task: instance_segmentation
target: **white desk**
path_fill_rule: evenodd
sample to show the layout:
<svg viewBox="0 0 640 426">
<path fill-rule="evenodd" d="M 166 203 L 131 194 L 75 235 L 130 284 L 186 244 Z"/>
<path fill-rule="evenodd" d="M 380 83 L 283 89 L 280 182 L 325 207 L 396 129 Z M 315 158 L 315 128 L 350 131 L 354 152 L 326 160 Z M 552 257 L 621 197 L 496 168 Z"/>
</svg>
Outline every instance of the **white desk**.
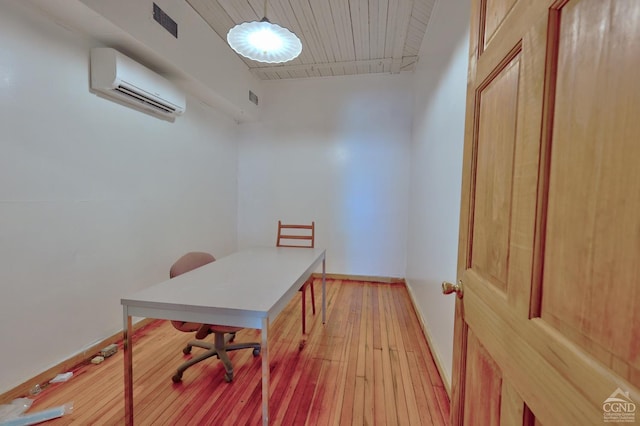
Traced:
<svg viewBox="0 0 640 426">
<path fill-rule="evenodd" d="M 262 411 L 263 425 L 269 425 L 269 354 L 267 341 L 269 324 L 282 310 L 316 268 L 322 263 L 322 320 L 325 324 L 326 295 L 325 268 L 325 249 L 277 248 L 273 247 L 243 250 L 187 273 L 144 289 L 122 299 L 124 319 L 125 419 L 127 425 L 133 425 L 132 322 L 132 316 L 244 327 L 261 330 L 262 383 Z"/>
</svg>

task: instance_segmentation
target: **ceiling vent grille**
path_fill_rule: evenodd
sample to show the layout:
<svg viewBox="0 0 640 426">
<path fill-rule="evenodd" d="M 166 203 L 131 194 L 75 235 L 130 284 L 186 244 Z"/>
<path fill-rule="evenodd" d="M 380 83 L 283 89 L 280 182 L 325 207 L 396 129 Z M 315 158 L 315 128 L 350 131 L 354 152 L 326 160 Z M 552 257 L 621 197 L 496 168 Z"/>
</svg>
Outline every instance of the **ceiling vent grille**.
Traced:
<svg viewBox="0 0 640 426">
<path fill-rule="evenodd" d="M 250 90 L 249 91 L 249 100 L 256 105 L 258 105 L 258 96 Z"/>
<path fill-rule="evenodd" d="M 171 34 L 176 38 L 178 38 L 178 27 L 176 22 L 160 8 L 157 4 L 153 3 L 153 17 L 155 21 L 156 21 Z"/>
</svg>

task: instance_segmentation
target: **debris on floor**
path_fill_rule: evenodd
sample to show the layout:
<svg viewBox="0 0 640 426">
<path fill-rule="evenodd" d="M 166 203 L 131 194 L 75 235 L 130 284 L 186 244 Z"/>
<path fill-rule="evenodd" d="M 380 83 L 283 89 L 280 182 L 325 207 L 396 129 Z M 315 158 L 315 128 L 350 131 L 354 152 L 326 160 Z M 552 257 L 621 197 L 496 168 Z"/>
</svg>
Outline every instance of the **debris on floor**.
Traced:
<svg viewBox="0 0 640 426">
<path fill-rule="evenodd" d="M 62 373 L 57 375 L 52 379 L 48 382 L 51 383 L 59 383 L 68 381 L 73 375 L 73 372 L 65 372 L 67 373 Z"/>
<path fill-rule="evenodd" d="M 2 408 L 6 406 L 0 406 L 0 426 L 27 426 L 32 425 L 60 417 L 66 414 L 70 414 L 73 410 L 73 402 L 68 403 L 61 406 L 55 407 L 32 413 L 23 414 L 31 405 L 33 401 L 26 398 L 20 398 L 11 402 L 11 405 L 16 407 L 9 409 L 8 417 L 4 417 Z"/>
</svg>

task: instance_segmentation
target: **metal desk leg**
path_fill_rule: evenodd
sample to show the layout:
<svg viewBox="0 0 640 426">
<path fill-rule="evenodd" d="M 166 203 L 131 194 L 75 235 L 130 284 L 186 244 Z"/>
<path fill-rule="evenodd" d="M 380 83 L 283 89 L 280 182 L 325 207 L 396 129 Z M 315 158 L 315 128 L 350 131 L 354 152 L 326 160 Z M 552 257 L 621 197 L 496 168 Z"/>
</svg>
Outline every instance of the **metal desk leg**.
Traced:
<svg viewBox="0 0 640 426">
<path fill-rule="evenodd" d="M 269 426 L 269 381 L 270 375 L 269 354 L 267 342 L 268 338 L 269 317 L 262 319 L 261 342 L 262 374 L 262 422 L 263 426 Z"/>
<path fill-rule="evenodd" d="M 124 319 L 123 335 L 124 357 L 124 382 L 125 404 L 125 424 L 128 426 L 133 426 L 133 386 L 132 363 L 132 318 L 128 314 L 128 310 L 126 306 L 123 307 Z"/>
<path fill-rule="evenodd" d="M 326 322 L 326 269 L 325 265 L 326 261 L 326 257 L 323 257 L 322 266 L 322 323 L 325 324 Z"/>
</svg>

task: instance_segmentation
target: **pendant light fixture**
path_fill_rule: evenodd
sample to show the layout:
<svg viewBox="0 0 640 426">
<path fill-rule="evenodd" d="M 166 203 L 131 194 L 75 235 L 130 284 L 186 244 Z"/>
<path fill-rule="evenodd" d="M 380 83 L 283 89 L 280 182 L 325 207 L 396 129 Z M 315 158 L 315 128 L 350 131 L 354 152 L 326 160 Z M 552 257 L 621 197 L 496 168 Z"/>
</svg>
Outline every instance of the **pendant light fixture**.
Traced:
<svg viewBox="0 0 640 426">
<path fill-rule="evenodd" d="M 258 21 L 246 22 L 237 25 L 230 29 L 227 35 L 227 41 L 231 48 L 239 54 L 250 59 L 260 62 L 271 63 L 280 63 L 289 61 L 296 58 L 301 53 L 302 47 L 300 39 L 292 32 L 276 24 L 271 23 L 267 18 L 267 0 L 265 0 L 263 20 Z"/>
</svg>

